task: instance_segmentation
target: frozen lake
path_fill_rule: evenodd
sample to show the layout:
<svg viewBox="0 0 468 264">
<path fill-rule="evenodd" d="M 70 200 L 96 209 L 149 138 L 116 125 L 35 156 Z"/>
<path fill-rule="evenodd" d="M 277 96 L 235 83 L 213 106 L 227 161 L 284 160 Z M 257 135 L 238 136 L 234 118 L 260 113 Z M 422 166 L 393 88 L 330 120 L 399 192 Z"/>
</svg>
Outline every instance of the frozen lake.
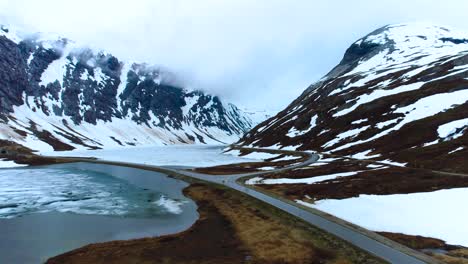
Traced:
<svg viewBox="0 0 468 264">
<path fill-rule="evenodd" d="M 182 166 L 201 167 L 212 166 L 244 162 L 259 161 L 255 159 L 249 159 L 222 153 L 226 145 L 171 145 L 169 146 L 129 147 L 114 149 L 67 151 L 53 152 L 41 152 L 42 155 L 57 156 L 95 157 L 101 159 L 113 161 L 129 162 L 161 166 L 169 165 L 176 166 Z"/>
<path fill-rule="evenodd" d="M 50 257 L 90 243 L 161 235 L 179 232 L 188 228 L 198 219 L 196 204 L 182 195 L 182 189 L 189 185 L 182 181 L 170 178 L 163 174 L 136 169 L 117 166 L 81 163 L 0 170 L 0 252 L 0 263 L 40 263 Z"/>
</svg>

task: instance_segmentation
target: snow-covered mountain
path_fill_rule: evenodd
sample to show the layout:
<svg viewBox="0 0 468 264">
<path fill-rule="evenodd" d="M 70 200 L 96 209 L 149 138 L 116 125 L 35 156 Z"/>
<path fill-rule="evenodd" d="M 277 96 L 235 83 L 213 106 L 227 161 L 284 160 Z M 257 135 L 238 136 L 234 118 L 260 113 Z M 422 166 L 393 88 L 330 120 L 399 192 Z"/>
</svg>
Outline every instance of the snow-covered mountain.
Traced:
<svg viewBox="0 0 468 264">
<path fill-rule="evenodd" d="M 280 111 L 270 110 L 261 109 L 247 108 L 241 108 L 241 109 L 246 116 L 251 120 L 253 125 L 257 125 L 266 120 L 272 117 L 278 113 Z"/>
<path fill-rule="evenodd" d="M 45 36 L 40 34 L 26 35 L 17 32 L 13 29 L 2 26 L 0 32 L 0 140 L 13 141 L 36 150 L 48 151 L 55 150 L 90 149 L 135 145 L 160 145 L 164 144 L 230 142 L 236 141 L 247 130 L 251 127 L 251 120 L 234 105 L 223 103 L 218 97 L 206 94 L 200 91 L 189 91 L 174 84 L 175 75 L 158 67 L 140 63 L 124 62 L 110 54 L 81 46 L 65 38 Z"/>
<path fill-rule="evenodd" d="M 252 129 L 239 143 L 248 146 L 271 147 L 304 150 L 312 150 L 359 158 L 396 161 L 418 167 L 468 172 L 468 34 L 443 27 L 416 23 L 385 26 L 358 40 L 349 47 L 340 63 L 323 78 L 308 88 L 303 94 L 277 115 Z"/>
</svg>

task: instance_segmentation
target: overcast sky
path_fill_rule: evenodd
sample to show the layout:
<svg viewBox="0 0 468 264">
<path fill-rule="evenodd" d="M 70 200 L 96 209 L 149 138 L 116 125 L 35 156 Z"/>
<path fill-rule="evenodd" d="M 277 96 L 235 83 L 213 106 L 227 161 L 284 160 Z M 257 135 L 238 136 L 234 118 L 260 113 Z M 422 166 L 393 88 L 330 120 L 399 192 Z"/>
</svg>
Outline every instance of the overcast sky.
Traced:
<svg viewBox="0 0 468 264">
<path fill-rule="evenodd" d="M 0 23 L 14 24 L 33 30 L 58 33 L 75 41 L 104 49 L 123 59 L 141 61 L 165 66 L 184 77 L 192 87 L 220 95 L 225 99 L 250 108 L 266 108 L 276 110 L 285 106 L 296 97 L 309 85 L 321 77 L 338 63 L 347 47 L 357 39 L 383 25 L 402 22 L 421 21 L 450 26 L 468 31 L 468 0 L 380 0 L 356 0 L 352 1 L 336 0 L 318 1 L 302 0 L 165 0 L 134 0 L 130 1 L 102 0 L 0 0 Z"/>
</svg>

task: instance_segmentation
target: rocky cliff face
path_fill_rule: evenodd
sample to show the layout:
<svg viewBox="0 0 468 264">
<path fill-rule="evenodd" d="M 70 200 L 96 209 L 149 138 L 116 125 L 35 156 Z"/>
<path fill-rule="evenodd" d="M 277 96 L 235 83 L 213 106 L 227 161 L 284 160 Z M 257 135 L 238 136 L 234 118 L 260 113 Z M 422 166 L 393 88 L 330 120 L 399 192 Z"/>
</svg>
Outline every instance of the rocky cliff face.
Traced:
<svg viewBox="0 0 468 264">
<path fill-rule="evenodd" d="M 81 47 L 69 40 L 61 38 L 52 38 L 46 39 L 40 35 L 24 37 L 3 26 L 0 31 L 0 139 L 13 141 L 38 150 L 71 150 L 77 148 L 99 148 L 131 145 L 158 144 L 232 142 L 250 128 L 252 122 L 235 105 L 223 103 L 218 97 L 206 94 L 200 91 L 190 91 L 166 81 L 174 75 L 157 67 L 141 63 L 123 62 L 110 54 Z"/>
<path fill-rule="evenodd" d="M 468 124 L 468 34 L 437 26 L 421 24 L 401 24 L 383 27 L 358 40 L 350 46 L 339 65 L 319 81 L 311 86 L 298 98 L 276 116 L 262 123 L 250 131 L 239 143 L 248 146 L 285 148 L 303 150 L 311 150 L 358 158 L 395 161 L 417 167 L 467 172 Z"/>
</svg>

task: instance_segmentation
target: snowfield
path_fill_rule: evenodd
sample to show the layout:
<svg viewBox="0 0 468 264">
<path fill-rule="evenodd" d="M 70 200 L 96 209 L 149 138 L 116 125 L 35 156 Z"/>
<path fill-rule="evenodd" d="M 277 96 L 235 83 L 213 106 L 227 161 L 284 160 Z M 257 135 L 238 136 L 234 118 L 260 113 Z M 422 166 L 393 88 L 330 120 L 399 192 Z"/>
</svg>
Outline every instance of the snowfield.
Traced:
<svg viewBox="0 0 468 264">
<path fill-rule="evenodd" d="M 468 126 L 468 118 L 463 119 L 450 122 L 446 124 L 440 126 L 437 131 L 438 131 L 439 137 L 447 140 L 451 139 L 455 139 L 463 135 L 464 132 Z"/>
<path fill-rule="evenodd" d="M 242 156 L 244 158 L 256 160 L 263 160 L 270 159 L 278 157 L 278 154 L 274 154 L 262 152 L 252 152 L 252 153 Z"/>
<path fill-rule="evenodd" d="M 143 124 L 139 124 L 126 117 L 125 119 L 113 118 L 112 122 L 107 122 L 98 120 L 96 125 L 84 122 L 78 125 L 74 124 L 70 117 L 62 116 L 47 115 L 41 111 L 34 112 L 26 105 L 14 107 L 14 112 L 15 120 L 11 120 L 6 124 L 0 123 L 0 139 L 13 141 L 37 151 L 52 152 L 54 148 L 31 133 L 27 133 L 27 136 L 22 136 L 17 133 L 15 129 L 23 130 L 32 121 L 37 124 L 40 130 L 53 131 L 61 130 L 66 131 L 91 146 L 97 145 L 102 148 L 113 149 L 128 147 L 130 145 L 122 146 L 114 139 L 140 146 L 156 145 L 161 146 L 169 144 L 180 144 L 181 138 L 186 142 L 192 142 L 187 135 L 193 132 L 194 138 L 193 143 L 198 144 L 202 143 L 195 135 L 205 135 L 204 142 L 208 144 L 219 144 L 223 142 L 229 143 L 238 140 L 239 135 L 233 134 L 229 134 L 222 130 L 216 127 L 211 127 L 199 128 L 191 124 L 184 124 L 182 129 L 163 128 L 156 126 L 148 126 Z M 77 144 L 69 141 L 63 134 L 54 132 L 54 136 L 59 140 L 68 144 L 78 150 L 84 151 L 90 148 L 81 144 Z M 31 106 L 34 102 L 32 97 L 25 98 Z M 68 125 L 63 125 L 66 120 Z M 210 134 L 213 138 L 209 137 Z"/>
<path fill-rule="evenodd" d="M 204 167 L 222 165 L 235 163 L 259 161 L 267 156 L 259 155 L 252 155 L 247 158 L 224 154 L 223 151 L 224 145 L 172 145 L 168 146 L 129 147 L 116 149 L 90 150 L 80 151 L 52 152 L 42 152 L 41 154 L 48 156 L 88 157 L 95 157 L 99 159 L 122 162 L 138 163 L 143 164 L 159 166 L 177 166 Z"/>
<path fill-rule="evenodd" d="M 27 165 L 18 164 L 13 161 L 5 160 L 0 159 L 0 168 L 6 168 L 23 167 Z"/>
<path fill-rule="evenodd" d="M 468 188 L 456 188 L 458 189 L 443 190 L 425 193 L 404 194 L 392 195 L 360 195 L 359 197 L 340 200 L 326 200 L 318 201 L 315 205 L 298 200 L 296 201 L 303 205 L 319 209 L 371 230 L 378 231 L 397 232 L 412 235 L 418 235 L 437 238 L 445 240 L 448 244 L 468 246 L 468 228 L 466 228 L 468 221 L 468 211 L 465 210 L 468 199 Z"/>
<path fill-rule="evenodd" d="M 353 172 L 349 172 L 337 173 L 328 175 L 324 175 L 307 178 L 289 179 L 291 178 L 269 179 L 265 179 L 258 177 L 253 178 L 246 181 L 246 184 L 252 185 L 261 184 L 265 184 L 269 185 L 274 184 L 310 184 L 317 183 L 329 180 L 338 178 L 339 177 L 344 177 L 353 176 L 361 172 L 362 171 L 357 171 Z"/>
</svg>

